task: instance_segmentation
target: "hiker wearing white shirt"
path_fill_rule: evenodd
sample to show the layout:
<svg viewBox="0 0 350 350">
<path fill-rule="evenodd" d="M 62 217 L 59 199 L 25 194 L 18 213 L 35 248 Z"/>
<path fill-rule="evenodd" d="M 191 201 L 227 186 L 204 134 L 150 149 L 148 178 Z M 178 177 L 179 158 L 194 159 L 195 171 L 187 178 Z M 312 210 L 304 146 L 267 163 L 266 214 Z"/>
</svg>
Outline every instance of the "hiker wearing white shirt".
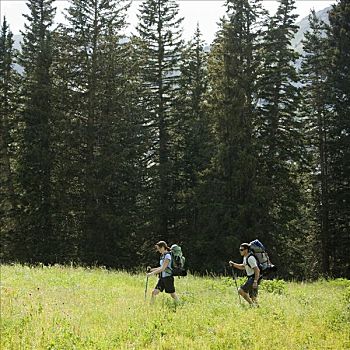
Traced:
<svg viewBox="0 0 350 350">
<path fill-rule="evenodd" d="M 240 287 L 238 291 L 241 296 L 251 305 L 257 305 L 258 286 L 261 279 L 260 276 L 260 271 L 257 260 L 254 255 L 250 254 L 249 249 L 249 243 L 242 243 L 240 246 L 240 253 L 243 258 L 243 263 L 239 264 L 232 261 L 229 261 L 230 266 L 241 270 L 245 270 L 247 274 L 248 278 L 247 282 Z"/>
</svg>

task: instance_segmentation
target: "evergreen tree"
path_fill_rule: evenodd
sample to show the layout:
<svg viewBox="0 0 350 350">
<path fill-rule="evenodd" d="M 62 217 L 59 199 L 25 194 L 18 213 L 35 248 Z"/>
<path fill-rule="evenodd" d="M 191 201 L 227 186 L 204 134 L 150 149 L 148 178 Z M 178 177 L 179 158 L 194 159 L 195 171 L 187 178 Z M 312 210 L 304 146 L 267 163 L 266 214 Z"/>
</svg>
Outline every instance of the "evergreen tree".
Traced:
<svg viewBox="0 0 350 350">
<path fill-rule="evenodd" d="M 174 154 L 177 154 L 179 166 L 176 181 L 177 218 L 177 238 L 185 242 L 188 246 L 192 246 L 199 237 L 195 234 L 199 232 L 198 222 L 199 208 L 197 204 L 196 192 L 199 185 L 201 174 L 208 166 L 211 156 L 211 134 L 208 116 L 205 112 L 205 98 L 208 84 L 207 77 L 207 58 L 208 54 L 198 25 L 194 36 L 186 46 L 183 52 L 180 70 L 179 88 L 176 100 L 178 117 L 175 126 L 175 132 L 177 136 L 174 146 Z"/>
<path fill-rule="evenodd" d="M 174 109 L 176 88 L 177 90 L 179 82 L 180 58 L 183 44 L 181 38 L 182 32 L 180 28 L 182 20 L 178 15 L 178 6 L 173 0 L 146 0 L 140 6 L 138 30 L 138 52 L 145 92 L 142 98 L 142 103 L 147 115 L 143 124 L 148 127 L 150 135 L 150 148 L 147 155 L 149 184 L 148 188 L 150 200 L 149 205 L 150 230 L 165 239 L 170 240 L 174 238 L 176 210 L 175 191 L 175 179 L 177 171 L 177 157 L 173 153 L 175 138 L 178 136 L 173 133 L 176 116 Z"/>
<path fill-rule="evenodd" d="M 0 126 L 0 202 L 0 230 L 1 247 L 0 258 L 7 260 L 15 256 L 12 245 L 15 240 L 17 229 L 16 221 L 17 199 L 15 179 L 15 169 L 14 164 L 16 157 L 16 153 L 14 145 L 15 141 L 15 132 L 18 112 L 19 98 L 17 93 L 17 89 L 19 82 L 19 78 L 13 67 L 16 57 L 16 53 L 13 47 L 13 36 L 7 23 L 6 18 L 4 18 L 1 30 L 0 43 L 0 109 L 1 113 Z"/>
<path fill-rule="evenodd" d="M 328 34 L 331 58 L 328 78 L 332 87 L 331 96 L 332 115 L 328 141 L 329 161 L 328 173 L 329 177 L 328 187 L 329 191 L 329 227 L 330 231 L 329 242 L 329 261 L 331 275 L 338 276 L 350 277 L 350 252 L 349 248 L 350 242 L 350 146 L 349 138 L 350 130 L 350 22 L 350 0 L 340 0 L 332 9 L 329 14 L 330 26 Z"/>
<path fill-rule="evenodd" d="M 299 177 L 302 156 L 301 121 L 297 114 L 299 99 L 298 78 L 295 66 L 298 55 L 291 47 L 290 43 L 297 29 L 295 22 L 297 15 L 293 14 L 295 0 L 281 0 L 276 13 L 270 20 L 269 27 L 264 40 L 263 51 L 263 60 L 258 83 L 258 112 L 255 127 L 259 157 L 258 179 L 259 189 L 263 199 L 260 221 L 260 235 L 272 251 L 277 248 L 280 254 L 276 254 L 286 268 L 290 268 L 295 261 L 301 261 L 302 257 L 299 251 L 291 251 L 287 246 L 294 247 L 303 235 L 302 228 L 304 226 L 301 206 L 303 199 L 300 192 Z"/>
<path fill-rule="evenodd" d="M 312 195 L 309 200 L 314 212 L 313 219 L 315 223 L 314 232 L 315 254 L 313 262 L 321 261 L 321 269 L 317 265 L 311 270 L 315 271 L 321 271 L 328 276 L 330 271 L 329 258 L 330 253 L 329 230 L 329 186 L 328 188 L 329 176 L 328 172 L 329 164 L 329 157 L 328 144 L 330 125 L 330 119 L 331 113 L 329 92 L 331 91 L 330 81 L 327 78 L 329 67 L 329 59 L 328 41 L 325 34 L 327 29 L 325 23 L 319 20 L 314 10 L 309 17 L 310 31 L 305 34 L 305 39 L 303 43 L 303 47 L 305 54 L 302 64 L 302 111 L 305 124 L 306 149 L 309 153 L 310 161 L 311 185 Z M 319 249 L 319 242 L 321 242 L 322 249 Z"/>
<path fill-rule="evenodd" d="M 201 211 L 201 224 L 204 244 L 206 248 L 202 250 L 204 255 L 211 248 L 211 255 L 202 257 L 208 265 L 212 256 L 221 256 L 220 260 L 210 262 L 218 268 L 232 252 L 232 246 L 239 246 L 239 241 L 248 240 L 255 236 L 258 222 L 258 214 L 256 210 L 258 201 L 255 179 L 256 175 L 256 155 L 253 137 L 253 125 L 255 113 L 256 80 L 260 59 L 259 55 L 261 38 L 264 28 L 265 13 L 259 1 L 226 1 L 228 18 L 222 21 L 220 30 L 216 39 L 209 58 L 209 75 L 208 112 L 213 119 L 216 138 L 216 144 L 215 155 L 207 172 L 201 191 L 201 203 L 207 205 Z M 213 240 L 217 244 L 212 247 Z"/>
<path fill-rule="evenodd" d="M 57 124 L 56 136 L 62 135 L 56 151 L 59 156 L 59 166 L 57 170 L 58 188 L 66 188 L 65 193 L 59 194 L 60 214 L 64 220 L 61 227 L 72 226 L 68 239 L 77 249 L 71 250 L 70 254 L 78 257 L 88 264 L 96 263 L 120 267 L 135 263 L 136 247 L 131 250 L 129 246 L 136 238 L 137 225 L 140 221 L 137 210 L 140 187 L 143 150 L 141 141 L 143 130 L 138 116 L 142 114 L 138 101 L 138 81 L 135 64 L 132 60 L 131 44 L 127 44 L 122 32 L 125 26 L 125 6 L 124 2 L 95 0 L 86 1 L 74 0 L 68 10 L 68 24 L 61 27 L 57 37 L 59 59 L 55 62 L 57 90 L 62 92 L 57 96 L 57 105 L 60 112 L 61 123 Z"/>
<path fill-rule="evenodd" d="M 24 103 L 22 116 L 23 128 L 19 166 L 20 200 L 21 212 L 19 216 L 21 239 L 16 250 L 18 260 L 48 263 L 54 261 L 54 247 L 52 231 L 51 180 L 52 159 L 51 154 L 51 122 L 53 118 L 52 99 L 51 65 L 52 61 L 52 50 L 51 29 L 55 10 L 52 6 L 53 0 L 29 0 L 27 4 L 30 11 L 30 15 L 24 15 L 27 21 L 23 35 L 23 44 L 19 62 L 23 66 L 24 70 L 22 91 Z"/>
</svg>

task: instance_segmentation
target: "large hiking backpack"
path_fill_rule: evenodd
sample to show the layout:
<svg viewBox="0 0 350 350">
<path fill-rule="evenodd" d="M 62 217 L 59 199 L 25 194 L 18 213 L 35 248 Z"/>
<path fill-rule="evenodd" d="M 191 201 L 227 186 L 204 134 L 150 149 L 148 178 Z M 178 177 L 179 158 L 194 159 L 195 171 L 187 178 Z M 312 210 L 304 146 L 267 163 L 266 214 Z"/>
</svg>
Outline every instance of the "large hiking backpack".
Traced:
<svg viewBox="0 0 350 350">
<path fill-rule="evenodd" d="M 257 239 L 255 239 L 255 240 L 249 243 L 249 254 L 246 261 L 247 261 L 248 266 L 251 267 L 248 261 L 249 256 L 253 255 L 256 259 L 260 270 L 260 274 L 263 276 L 266 276 L 271 273 L 276 271 L 277 270 L 276 266 L 272 264 L 270 260 L 267 252 L 263 244 Z"/>
<path fill-rule="evenodd" d="M 171 247 L 171 257 L 172 257 L 171 261 L 171 265 L 172 275 L 175 276 L 185 276 L 187 275 L 187 271 L 186 264 L 185 265 L 186 260 L 182 253 L 182 249 L 179 245 L 173 244 Z"/>
</svg>

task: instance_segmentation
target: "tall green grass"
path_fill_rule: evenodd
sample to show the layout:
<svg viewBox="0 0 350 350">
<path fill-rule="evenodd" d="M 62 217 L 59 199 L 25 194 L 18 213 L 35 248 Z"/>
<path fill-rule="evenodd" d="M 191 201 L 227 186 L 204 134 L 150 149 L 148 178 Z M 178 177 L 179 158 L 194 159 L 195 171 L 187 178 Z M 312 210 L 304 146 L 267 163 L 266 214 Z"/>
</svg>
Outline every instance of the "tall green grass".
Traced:
<svg viewBox="0 0 350 350">
<path fill-rule="evenodd" d="M 131 275 L 125 272 L 108 271 L 104 269 L 88 269 L 57 266 L 37 268 L 17 265 L 13 266 L 1 266 L 1 349 L 153 349 L 286 349 L 290 350 L 307 349 L 350 349 L 350 280 L 319 281 L 314 283 L 287 283 L 283 281 L 266 281 L 262 283 L 259 294 L 260 308 L 249 308 L 245 303 L 240 304 L 233 281 L 229 278 L 207 278 L 190 276 L 176 280 L 176 287 L 182 302 L 176 306 L 168 295 L 160 294 L 153 306 L 149 305 L 150 292 L 156 283 L 156 277 L 149 278 L 148 301 L 144 301 L 145 275 Z"/>
</svg>

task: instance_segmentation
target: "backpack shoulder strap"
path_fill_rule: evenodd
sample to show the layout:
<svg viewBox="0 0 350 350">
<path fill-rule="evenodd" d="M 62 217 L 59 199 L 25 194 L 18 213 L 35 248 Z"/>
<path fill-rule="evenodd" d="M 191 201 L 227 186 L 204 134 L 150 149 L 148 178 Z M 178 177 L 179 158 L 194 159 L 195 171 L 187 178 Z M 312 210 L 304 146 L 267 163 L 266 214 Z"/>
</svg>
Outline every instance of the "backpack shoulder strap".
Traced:
<svg viewBox="0 0 350 350">
<path fill-rule="evenodd" d="M 255 258 L 257 265 L 259 265 L 258 261 L 253 252 L 250 252 L 248 256 L 247 257 L 246 261 L 248 266 L 251 268 L 252 268 L 249 263 L 249 257 L 252 256 Z"/>
<path fill-rule="evenodd" d="M 171 259 L 166 269 L 165 270 L 165 271 L 170 272 L 171 272 L 173 268 L 172 269 L 173 259 L 173 254 L 170 250 L 169 252 L 165 252 L 163 255 L 164 260 L 165 260 L 165 256 L 168 254 L 169 254 L 171 255 Z"/>
</svg>

